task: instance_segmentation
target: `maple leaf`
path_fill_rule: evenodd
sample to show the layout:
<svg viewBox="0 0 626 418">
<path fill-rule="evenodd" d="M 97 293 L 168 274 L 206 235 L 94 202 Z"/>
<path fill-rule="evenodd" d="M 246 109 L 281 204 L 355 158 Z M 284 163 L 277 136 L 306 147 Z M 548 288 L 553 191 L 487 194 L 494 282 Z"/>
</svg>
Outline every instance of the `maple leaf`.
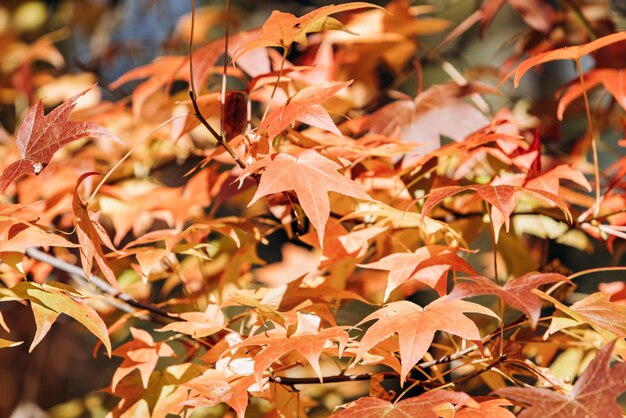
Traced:
<svg viewBox="0 0 626 418">
<path fill-rule="evenodd" d="M 144 389 L 147 388 L 150 376 L 156 367 L 159 357 L 171 357 L 175 355 L 171 347 L 163 342 L 155 343 L 152 337 L 147 331 L 131 327 L 130 331 L 134 339 L 117 348 L 111 353 L 116 356 L 125 358 L 113 375 L 111 385 L 111 391 L 115 391 L 118 383 L 125 377 L 135 370 L 139 370 Z"/>
<path fill-rule="evenodd" d="M 294 190 L 305 214 L 316 229 L 320 243 L 324 243 L 324 233 L 330 210 L 328 192 L 332 191 L 348 196 L 369 201 L 373 200 L 356 182 L 337 173 L 342 167 L 337 163 L 326 158 L 314 151 L 308 151 L 296 157 L 283 153 L 277 154 L 268 159 L 261 160 L 247 167 L 239 177 L 240 183 L 250 173 L 261 168 L 265 168 L 260 180 L 257 190 L 247 207 L 255 203 L 260 198 L 270 194 Z"/>
<path fill-rule="evenodd" d="M 463 140 L 466 136 L 489 123 L 489 121 L 478 109 L 462 100 L 464 96 L 478 93 L 493 92 L 492 88 L 477 83 L 464 85 L 459 85 L 454 82 L 434 86 L 424 91 L 414 99 L 399 100 L 385 106 L 366 118 L 362 128 L 372 133 L 377 133 L 389 136 L 398 135 L 402 141 L 420 142 L 420 153 L 425 154 L 436 149 L 440 146 L 440 136 L 446 136 L 458 141 Z"/>
<path fill-rule="evenodd" d="M 587 91 L 602 83 L 605 88 L 613 97 L 622 108 L 626 110 L 626 71 L 619 69 L 602 68 L 592 70 L 585 74 L 583 78 L 584 82 L 584 90 Z M 578 82 L 566 90 L 559 101 L 557 111 L 557 116 L 559 120 L 563 120 L 563 115 L 568 106 L 577 98 L 583 95 L 583 85 Z"/>
<path fill-rule="evenodd" d="M 404 418 L 408 417 L 417 418 L 436 418 L 440 415 L 434 411 L 434 408 L 442 404 L 451 403 L 462 405 L 468 402 L 472 402 L 471 397 L 463 392 L 457 392 L 442 390 L 428 392 L 416 397 L 402 400 L 396 403 L 373 397 L 362 397 L 346 405 L 344 409 L 332 415 L 332 417 L 341 418 L 377 418 L 381 417 L 390 418 Z"/>
<path fill-rule="evenodd" d="M 611 357 L 615 346 L 615 341 L 605 345 L 596 355 L 575 384 L 570 394 L 563 394 L 552 390 L 529 387 L 510 387 L 498 389 L 495 393 L 513 401 L 520 402 L 530 406 L 517 416 L 521 418 L 541 417 L 546 418 L 576 418 L 580 417 L 597 418 L 622 418 L 622 411 L 615 398 L 626 390 L 626 363 L 621 363 L 610 368 Z"/>
<path fill-rule="evenodd" d="M 90 176 L 99 174 L 94 172 L 89 172 L 80 176 L 77 182 L 72 201 L 73 218 L 77 236 L 80 244 L 80 253 L 81 263 L 86 276 L 90 277 L 92 273 L 93 262 L 94 258 L 98 266 L 108 282 L 116 288 L 119 288 L 114 272 L 108 265 L 105 260 L 105 256 L 101 246 L 105 246 L 111 250 L 115 249 L 109 237 L 103 227 L 98 221 L 98 214 L 89 211 L 78 195 L 78 189 L 83 180 Z"/>
<path fill-rule="evenodd" d="M 50 246 L 72 248 L 79 246 L 58 235 L 47 232 L 45 227 L 37 224 L 23 223 L 17 223 L 8 228 L 4 231 L 0 230 L 0 253 L 5 252 L 15 252 L 23 254 L 28 247 L 37 246 L 45 247 Z"/>
<path fill-rule="evenodd" d="M 514 211 L 516 202 L 514 199 L 515 195 L 526 191 L 534 193 L 543 197 L 550 201 L 554 202 L 565 214 L 568 221 L 572 220 L 572 216 L 566 204 L 556 195 L 540 189 L 534 189 L 508 185 L 469 185 L 467 186 L 448 186 L 435 189 L 430 192 L 422 208 L 422 215 L 426 215 L 438 204 L 445 199 L 452 196 L 467 190 L 475 190 L 480 196 L 480 197 L 493 206 L 503 220 L 507 231 L 509 230 L 510 216 Z M 497 233 L 501 225 L 494 225 L 494 229 Z"/>
<path fill-rule="evenodd" d="M 108 138 L 121 142 L 118 138 L 106 129 L 92 122 L 76 121 L 69 120 L 70 115 L 75 106 L 78 99 L 93 88 L 93 87 L 73 96 L 45 116 L 42 99 L 30 108 L 20 126 L 16 135 L 20 159 L 7 166 L 0 177 L 0 192 L 4 191 L 8 186 L 22 176 L 28 174 L 39 174 L 50 161 L 56 151 L 66 144 L 87 136 L 93 137 Z"/>
<path fill-rule="evenodd" d="M 599 49 L 621 41 L 626 40 L 626 31 L 623 31 L 605 36 L 588 43 L 580 45 L 561 48 L 544 52 L 533 57 L 529 58 L 524 61 L 510 74 L 505 79 L 505 80 L 514 74 L 514 86 L 517 87 L 521 79 L 531 68 L 544 63 L 559 60 L 571 60 L 578 61 L 583 57 Z"/>
<path fill-rule="evenodd" d="M 323 129 L 327 130 L 341 136 L 343 136 L 328 113 L 320 104 L 329 99 L 339 91 L 353 82 L 351 80 L 346 82 L 327 82 L 312 85 L 301 90 L 287 100 L 286 103 L 272 110 L 260 124 L 258 128 L 260 132 L 267 132 L 268 140 L 271 141 L 281 132 L 294 122 L 298 121 Z"/>
<path fill-rule="evenodd" d="M 505 407 L 512 406 L 512 403 L 503 399 L 490 399 L 482 400 L 480 396 L 474 399 L 474 401 L 480 401 L 477 406 L 471 405 L 466 405 L 461 409 L 450 414 L 443 413 L 441 418 L 515 418 L 515 415 Z"/>
<path fill-rule="evenodd" d="M 450 270 L 458 271 L 471 275 L 477 275 L 469 264 L 455 253 L 455 249 L 438 245 L 432 245 L 419 248 L 413 253 L 394 253 L 372 263 L 359 266 L 365 268 L 390 271 L 384 297 L 384 302 L 388 299 L 392 291 L 405 282 L 412 279 L 419 281 L 438 291 L 439 295 L 445 295 L 447 288 L 447 283 L 444 279 Z"/>
<path fill-rule="evenodd" d="M 605 337 L 611 339 L 617 337 L 621 338 L 626 337 L 626 305 L 621 304 L 610 301 L 610 295 L 603 292 L 598 292 L 590 295 L 580 300 L 568 307 L 562 304 L 550 297 L 542 293 L 535 291 L 541 297 L 554 303 L 555 307 L 582 324 L 586 323 L 590 325 Z M 554 333 L 561 325 L 553 321 L 547 332 L 547 335 Z"/>
<path fill-rule="evenodd" d="M 215 370 L 208 370 L 204 373 L 180 386 L 189 388 L 197 392 L 196 396 L 191 399 L 184 402 L 183 404 L 195 407 L 204 407 L 213 406 L 223 402 L 229 405 L 237 414 L 238 418 L 243 418 L 248 404 L 248 390 L 254 383 L 254 375 L 240 376 L 226 376 L 223 372 Z"/>
<path fill-rule="evenodd" d="M 477 341 L 481 339 L 478 327 L 463 313 L 479 313 L 497 318 L 496 314 L 481 305 L 464 301 L 441 297 L 423 308 L 417 304 L 407 301 L 401 301 L 389 303 L 360 321 L 356 326 L 375 320 L 377 321 L 365 333 L 360 342 L 355 363 L 368 351 L 376 345 L 394 333 L 398 333 L 402 368 L 400 377 L 402 385 L 414 365 L 425 355 L 433 340 L 436 331 L 441 330 L 458 336 L 467 340 Z"/>
<path fill-rule="evenodd" d="M 254 356 L 254 372 L 257 383 L 261 386 L 263 375 L 275 361 L 284 355 L 295 350 L 305 358 L 319 378 L 321 383 L 323 380 L 319 360 L 322 350 L 326 347 L 328 342 L 332 340 L 338 341 L 339 345 L 340 355 L 349 339 L 348 334 L 342 326 L 323 329 L 316 333 L 310 333 L 308 332 L 300 334 L 296 333 L 287 338 L 286 332 L 280 329 L 276 329 L 275 332 L 270 332 L 247 338 L 244 342 L 233 346 L 233 349 L 241 347 L 258 346 L 265 346 L 261 352 Z"/>
<path fill-rule="evenodd" d="M 238 49 L 233 57 L 233 61 L 250 50 L 262 47 L 280 47 L 286 50 L 295 42 L 305 46 L 307 45 L 307 40 L 306 36 L 310 33 L 319 32 L 327 30 L 348 30 L 343 24 L 329 15 L 351 10 L 367 8 L 377 8 L 382 9 L 382 7 L 372 4 L 364 2 L 353 2 L 340 5 L 330 5 L 318 8 L 300 17 L 297 17 L 290 13 L 274 11 L 262 26 L 262 33 L 245 43 Z"/>
<path fill-rule="evenodd" d="M 542 303 L 539 297 L 532 293 L 532 290 L 542 285 L 552 283 L 570 280 L 566 277 L 557 273 L 538 273 L 532 272 L 505 282 L 504 286 L 500 286 L 486 277 L 478 276 L 466 278 L 469 282 L 457 282 L 449 296 L 451 299 L 471 297 L 488 294 L 496 295 L 504 302 L 508 305 L 526 314 L 530 320 L 532 329 L 535 329 L 540 315 Z"/>
<path fill-rule="evenodd" d="M 42 285 L 34 282 L 22 282 L 9 289 L 1 289 L 0 296 L 0 301 L 21 300 L 29 300 L 32 311 L 35 319 L 36 329 L 29 351 L 30 353 L 43 339 L 60 314 L 68 315 L 83 325 L 103 343 L 109 355 L 111 354 L 111 345 L 106 326 L 96 311 L 87 304 L 85 296 L 68 286 L 60 283 L 51 282 Z"/>
<path fill-rule="evenodd" d="M 180 314 L 180 318 L 184 320 L 170 323 L 156 330 L 162 332 L 171 331 L 178 332 L 189 335 L 196 339 L 203 338 L 213 334 L 222 329 L 225 324 L 224 316 L 218 305 L 213 304 L 209 304 L 204 312 L 185 312 Z"/>
</svg>

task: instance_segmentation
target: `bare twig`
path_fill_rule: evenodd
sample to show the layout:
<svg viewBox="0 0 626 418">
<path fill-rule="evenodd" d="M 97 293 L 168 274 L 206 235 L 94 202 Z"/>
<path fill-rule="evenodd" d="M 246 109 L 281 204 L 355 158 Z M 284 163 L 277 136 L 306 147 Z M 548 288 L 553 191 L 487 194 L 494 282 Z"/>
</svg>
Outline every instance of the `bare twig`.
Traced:
<svg viewBox="0 0 626 418">
<path fill-rule="evenodd" d="M 96 287 L 99 292 L 111 296 L 120 301 L 126 306 L 122 309 L 127 312 L 139 309 L 147 311 L 155 315 L 173 320 L 181 320 L 176 316 L 172 315 L 166 311 L 153 305 L 144 303 L 136 300 L 127 294 L 120 291 L 98 276 L 92 275 L 88 278 L 80 267 L 73 265 L 33 247 L 28 247 L 25 252 L 29 257 L 49 264 L 59 270 L 66 272 L 74 278 L 86 284 L 89 283 Z"/>
<path fill-rule="evenodd" d="M 189 56 L 190 88 L 189 94 L 195 113 L 195 115 L 204 127 L 209 131 L 219 144 L 221 146 L 225 149 L 239 167 L 243 169 L 247 166 L 237 155 L 227 142 L 223 135 L 220 135 L 210 124 L 202 114 L 198 106 L 196 90 L 194 81 L 193 64 L 193 37 L 195 21 L 195 0 L 191 0 L 192 10 L 192 14 L 189 43 Z M 221 99 L 224 100 L 224 94 Z"/>
</svg>

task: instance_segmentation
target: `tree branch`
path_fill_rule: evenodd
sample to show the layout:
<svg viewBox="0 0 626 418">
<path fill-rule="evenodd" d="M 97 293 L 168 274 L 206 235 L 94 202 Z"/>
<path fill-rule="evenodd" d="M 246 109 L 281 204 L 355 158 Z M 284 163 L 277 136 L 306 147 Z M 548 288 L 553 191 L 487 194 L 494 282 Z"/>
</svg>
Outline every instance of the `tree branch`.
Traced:
<svg viewBox="0 0 626 418">
<path fill-rule="evenodd" d="M 122 303 L 125 307 L 120 307 L 120 302 L 115 305 L 124 311 L 129 312 L 139 309 L 147 311 L 157 316 L 178 321 L 181 319 L 176 316 L 172 315 L 166 311 L 153 305 L 141 302 L 134 299 L 129 295 L 120 291 L 98 276 L 92 275 L 88 278 L 80 267 L 73 265 L 33 247 L 29 247 L 25 250 L 25 254 L 32 258 L 49 264 L 57 269 L 65 272 L 74 278 L 86 284 L 89 283 L 96 287 L 99 292 L 113 297 Z"/>
</svg>

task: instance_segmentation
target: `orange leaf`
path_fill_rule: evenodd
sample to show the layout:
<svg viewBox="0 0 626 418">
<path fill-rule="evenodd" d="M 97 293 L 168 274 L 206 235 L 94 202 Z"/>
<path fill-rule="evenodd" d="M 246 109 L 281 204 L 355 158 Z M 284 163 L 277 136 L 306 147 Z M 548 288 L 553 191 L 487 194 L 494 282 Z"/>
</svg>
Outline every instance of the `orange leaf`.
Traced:
<svg viewBox="0 0 626 418">
<path fill-rule="evenodd" d="M 326 110 L 320 104 L 329 99 L 340 90 L 352 83 L 352 81 L 346 82 L 330 82 L 317 84 L 304 88 L 287 100 L 285 104 L 271 111 L 263 121 L 259 124 L 259 131 L 263 132 L 267 131 L 269 141 L 271 141 L 280 133 L 296 120 L 319 128 L 327 130 L 341 136 L 343 136 Z"/>
<path fill-rule="evenodd" d="M 86 276 L 90 277 L 92 273 L 92 268 L 94 259 L 108 282 L 117 289 L 119 287 L 114 273 L 105 260 L 105 256 L 102 247 L 102 245 L 114 251 L 114 247 L 102 225 L 97 220 L 98 214 L 89 211 L 80 198 L 78 194 L 78 189 L 83 180 L 90 176 L 99 174 L 93 172 L 89 172 L 82 175 L 78 180 L 74 192 L 72 204 L 73 218 L 80 247 L 80 253 L 81 263 Z"/>
<path fill-rule="evenodd" d="M 356 198 L 371 201 L 372 199 L 359 185 L 352 180 L 337 173 L 341 166 L 313 151 L 308 151 L 297 158 L 288 154 L 280 153 L 268 159 L 259 161 L 251 165 L 239 176 L 240 182 L 251 172 L 265 167 L 257 191 L 248 205 L 254 204 L 259 198 L 271 194 L 294 190 L 296 194 L 304 212 L 316 229 L 320 243 L 324 243 L 324 233 L 330 210 L 328 192 L 332 191 Z"/>
<path fill-rule="evenodd" d="M 458 282 L 448 297 L 453 298 L 464 298 L 487 294 L 492 294 L 497 296 L 508 305 L 526 314 L 530 320 L 532 328 L 535 329 L 539 318 L 542 304 L 541 299 L 530 291 L 542 285 L 562 281 L 568 281 L 567 277 L 556 273 L 529 273 L 506 282 L 504 286 L 500 286 L 487 278 L 480 276 L 467 278 L 468 282 Z"/>
<path fill-rule="evenodd" d="M 615 340 L 602 348 L 587 367 L 574 386 L 570 394 L 563 394 L 553 390 L 528 387 L 510 387 L 498 389 L 495 393 L 505 397 L 510 400 L 519 402 L 525 405 L 530 405 L 517 417 L 522 418 L 544 417 L 557 418 L 568 418 L 581 416 L 603 418 L 622 418 L 622 411 L 616 399 L 622 393 L 626 390 L 626 363 L 617 364 L 611 370 L 610 365 Z"/>
<path fill-rule="evenodd" d="M 373 4 L 362 2 L 355 2 L 339 5 L 331 5 L 318 8 L 298 18 L 294 14 L 274 11 L 263 25 L 261 34 L 247 42 L 238 49 L 233 57 L 233 61 L 236 61 L 238 57 L 253 49 L 263 47 L 280 47 L 286 49 L 293 43 L 297 43 L 307 46 L 307 41 L 306 36 L 310 33 L 318 32 L 328 30 L 346 30 L 346 27 L 336 19 L 329 17 L 329 15 L 352 10 L 366 8 L 382 8 Z"/>
<path fill-rule="evenodd" d="M 588 71 L 584 76 L 584 86 L 587 91 L 600 84 L 605 87 L 622 108 L 626 110 L 626 70 L 603 68 Z M 559 120 L 563 120 L 563 115 L 567 107 L 577 98 L 583 94 L 583 89 L 582 84 L 578 83 L 567 89 L 559 101 L 557 112 L 557 116 Z"/>
<path fill-rule="evenodd" d="M 455 253 L 455 249 L 438 245 L 430 245 L 418 249 L 413 253 L 395 253 L 387 256 L 378 261 L 359 266 L 365 268 L 389 271 L 388 283 L 385 291 L 384 300 L 388 299 L 392 291 L 405 282 L 412 279 L 423 282 L 437 291 L 441 295 L 445 294 L 447 282 L 443 278 L 447 277 L 447 273 L 451 270 L 462 272 L 471 275 L 476 274 L 469 264 Z"/>
<path fill-rule="evenodd" d="M 243 342 L 232 347 L 234 348 L 256 346 L 266 346 L 261 352 L 254 356 L 254 370 L 257 383 L 261 386 L 263 375 L 269 368 L 274 363 L 284 355 L 295 350 L 305 358 L 323 383 L 323 379 L 319 362 L 319 358 L 328 341 L 334 340 L 338 341 L 340 355 L 349 339 L 348 334 L 343 327 L 334 327 L 321 330 L 316 333 L 309 333 L 295 334 L 289 337 L 286 336 L 286 332 L 280 329 L 276 329 L 273 333 L 269 332 L 248 338 Z"/>
<path fill-rule="evenodd" d="M 464 339 L 476 341 L 481 339 L 478 327 L 463 313 L 479 313 L 497 318 L 497 315 L 490 310 L 478 304 L 442 297 L 423 308 L 416 304 L 408 301 L 393 302 L 376 311 L 358 323 L 357 326 L 373 320 L 377 320 L 365 333 L 361 340 L 355 362 L 372 348 L 394 333 L 398 333 L 402 368 L 401 373 L 401 384 L 403 384 L 414 365 L 425 355 L 433 340 L 436 331 L 441 330 L 458 336 Z"/>
<path fill-rule="evenodd" d="M 594 51 L 620 41 L 626 40 L 626 31 L 615 33 L 597 39 L 591 42 L 581 45 L 562 48 L 545 52 L 533 57 L 529 58 L 524 61 L 511 73 L 504 79 L 507 79 L 514 74 L 514 86 L 517 87 L 521 78 L 533 67 L 545 63 L 558 60 L 565 60 L 570 59 L 576 61 Z"/>
<path fill-rule="evenodd" d="M 363 397 L 346 405 L 346 408 L 331 416 L 338 418 L 376 418 L 380 417 L 389 418 L 437 418 L 438 414 L 434 412 L 434 408 L 442 404 L 451 403 L 462 405 L 471 400 L 470 396 L 462 392 L 455 392 L 443 390 L 431 391 L 416 397 L 402 400 L 396 403 L 391 403 L 385 400 L 373 397 Z"/>
</svg>

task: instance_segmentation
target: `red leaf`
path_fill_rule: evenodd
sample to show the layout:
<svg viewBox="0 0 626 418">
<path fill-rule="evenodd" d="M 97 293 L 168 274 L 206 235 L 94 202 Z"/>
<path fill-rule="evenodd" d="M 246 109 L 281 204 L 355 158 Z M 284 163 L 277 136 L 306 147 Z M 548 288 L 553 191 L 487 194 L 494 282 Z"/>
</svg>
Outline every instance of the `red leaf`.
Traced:
<svg viewBox="0 0 626 418">
<path fill-rule="evenodd" d="M 508 305 L 526 314 L 530 320 L 532 328 L 535 329 L 539 318 L 542 304 L 542 300 L 530 291 L 542 285 L 562 281 L 568 281 L 567 277 L 556 273 L 529 273 L 506 282 L 504 286 L 499 286 L 490 279 L 480 276 L 468 278 L 469 282 L 458 282 L 450 294 L 449 298 L 463 298 L 481 295 L 490 294 L 497 296 Z"/>
<path fill-rule="evenodd" d="M 0 192 L 4 191 L 8 186 L 22 176 L 28 174 L 39 174 L 44 167 L 48 164 L 56 151 L 66 144 L 87 136 L 109 138 L 120 142 L 118 138 L 106 129 L 92 122 L 71 121 L 69 117 L 76 104 L 77 100 L 93 88 L 92 87 L 72 97 L 45 116 L 42 99 L 30 108 L 17 132 L 17 143 L 20 159 L 7 166 L 0 177 Z"/>
<path fill-rule="evenodd" d="M 601 418 L 622 418 L 622 411 L 616 400 L 617 396 L 626 390 L 626 363 L 620 363 L 610 368 L 611 355 L 615 346 L 615 340 L 602 348 L 585 370 L 574 386 L 571 394 L 563 394 L 552 390 L 529 387 L 510 387 L 499 389 L 494 392 L 510 400 L 520 402 L 531 406 L 519 414 L 519 418 L 532 418 L 536 417 L 551 418 L 571 418 L 578 417 Z"/>
<path fill-rule="evenodd" d="M 341 136 L 341 133 L 332 120 L 328 113 L 320 104 L 329 99 L 340 90 L 351 84 L 351 80 L 346 82 L 332 82 L 316 84 L 303 89 L 287 100 L 285 104 L 271 111 L 263 121 L 259 124 L 259 132 L 267 132 L 269 142 L 296 120 L 319 128 L 327 130 Z"/>
</svg>

